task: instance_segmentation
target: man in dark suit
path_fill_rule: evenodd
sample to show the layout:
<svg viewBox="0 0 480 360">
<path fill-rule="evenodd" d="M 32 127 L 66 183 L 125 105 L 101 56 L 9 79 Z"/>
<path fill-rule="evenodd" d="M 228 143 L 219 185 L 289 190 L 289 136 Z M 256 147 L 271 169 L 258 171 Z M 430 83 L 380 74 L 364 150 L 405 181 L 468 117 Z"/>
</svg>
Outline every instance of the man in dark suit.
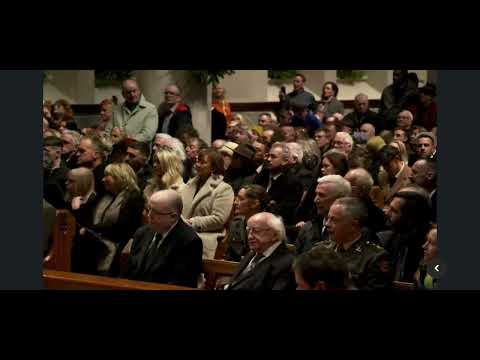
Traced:
<svg viewBox="0 0 480 360">
<path fill-rule="evenodd" d="M 43 149 L 43 193 L 45 200 L 51 204 L 55 209 L 63 209 L 67 207 L 64 200 L 66 191 L 66 177 L 69 170 L 61 161 L 62 140 L 54 136 L 44 138 Z"/>
<path fill-rule="evenodd" d="M 188 127 L 192 127 L 192 115 L 189 106 L 181 102 L 182 100 L 180 88 L 176 85 L 172 84 L 167 86 L 165 89 L 165 101 L 159 106 L 158 111 L 159 117 L 157 133 L 167 133 L 174 137 L 178 137 L 178 133 L 181 128 Z"/>
<path fill-rule="evenodd" d="M 247 225 L 248 243 L 251 250 L 242 260 L 239 265 L 229 284 L 226 287 L 227 290 L 295 290 L 295 281 L 292 266 L 294 255 L 287 249 L 286 242 L 285 228 L 281 219 L 270 213 L 260 213 L 253 216 L 248 220 Z"/>
<path fill-rule="evenodd" d="M 308 251 L 318 243 L 330 239 L 326 227 L 326 222 L 328 213 L 333 203 L 338 199 L 343 197 L 350 196 L 351 192 L 351 187 L 350 183 L 339 175 L 328 175 L 319 179 L 315 193 L 316 195 L 314 201 L 317 210 L 317 214 L 314 218 L 307 222 L 298 224 L 301 229 L 295 241 L 295 245 L 297 254 L 301 254 Z"/>
<path fill-rule="evenodd" d="M 184 223 L 180 217 L 183 209 L 182 200 L 175 190 L 164 190 L 153 194 L 149 201 L 150 208 L 149 217 L 149 224 L 140 228 L 134 235 L 128 266 L 125 277 L 132 280 L 154 282 L 196 288 L 202 268 L 202 254 L 203 248 L 202 241 L 191 227 Z"/>
<path fill-rule="evenodd" d="M 303 194 L 303 187 L 301 182 L 287 169 L 290 156 L 290 151 L 288 147 L 285 143 L 273 143 L 267 158 L 266 167 L 255 178 L 253 182 L 266 188 L 269 196 L 274 203 L 272 207 L 272 212 L 282 217 L 285 225 L 294 225 L 294 216 L 295 210 L 301 199 Z"/>
</svg>

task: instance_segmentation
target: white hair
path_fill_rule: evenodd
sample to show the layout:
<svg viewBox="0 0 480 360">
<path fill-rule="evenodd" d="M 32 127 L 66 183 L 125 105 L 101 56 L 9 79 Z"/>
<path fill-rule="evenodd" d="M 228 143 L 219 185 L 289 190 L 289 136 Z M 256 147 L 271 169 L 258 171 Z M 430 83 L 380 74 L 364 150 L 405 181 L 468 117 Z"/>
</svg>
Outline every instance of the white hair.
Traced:
<svg viewBox="0 0 480 360">
<path fill-rule="evenodd" d="M 290 142 L 285 144 L 289 147 L 290 152 L 290 156 L 294 158 L 294 160 L 295 158 L 297 163 L 302 163 L 303 159 L 303 155 L 304 155 L 302 146 L 299 144 L 295 142 Z"/>
<path fill-rule="evenodd" d="M 339 197 L 346 197 L 351 195 L 351 184 L 345 179 L 342 176 L 338 175 L 327 175 L 318 179 L 318 184 L 320 184 L 331 183 L 335 185 L 336 194 L 337 199 Z"/>
<path fill-rule="evenodd" d="M 155 137 L 155 139 L 161 139 L 166 140 L 167 146 L 171 147 L 177 154 L 182 161 L 186 161 L 186 154 L 185 149 L 183 144 L 179 139 L 175 138 L 168 134 L 162 133 L 157 133 Z"/>
<path fill-rule="evenodd" d="M 360 93 L 356 95 L 354 100 L 359 101 L 360 99 L 364 99 L 368 101 L 368 97 L 367 95 L 363 93 Z"/>
<path fill-rule="evenodd" d="M 273 230 L 277 235 L 279 241 L 286 241 L 287 237 L 286 236 L 286 232 L 284 223 L 282 218 L 271 213 L 265 212 L 257 214 L 253 216 L 258 217 L 259 217 L 264 219 L 267 226 Z"/>
<path fill-rule="evenodd" d="M 408 110 L 404 110 L 400 112 L 397 116 L 401 115 L 402 114 L 406 115 L 407 117 L 408 115 L 409 120 L 412 121 L 413 121 L 413 114 Z"/>
<path fill-rule="evenodd" d="M 336 136 L 341 135 L 339 136 L 344 139 L 342 140 L 346 142 L 352 147 L 353 147 L 353 143 L 354 143 L 353 139 L 349 133 L 345 132 L 338 132 L 337 131 Z"/>
</svg>

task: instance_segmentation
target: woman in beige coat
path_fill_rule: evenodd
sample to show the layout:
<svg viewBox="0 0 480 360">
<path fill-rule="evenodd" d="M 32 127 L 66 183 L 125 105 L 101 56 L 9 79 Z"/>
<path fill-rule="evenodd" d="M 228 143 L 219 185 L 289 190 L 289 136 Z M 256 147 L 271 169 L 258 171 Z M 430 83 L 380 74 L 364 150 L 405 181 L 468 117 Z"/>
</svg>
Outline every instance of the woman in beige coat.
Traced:
<svg viewBox="0 0 480 360">
<path fill-rule="evenodd" d="M 182 215 L 199 235 L 203 242 L 203 258 L 213 260 L 218 242 L 218 237 L 225 235 L 225 226 L 231 214 L 234 200 L 234 194 L 231 186 L 223 181 L 224 166 L 221 154 L 212 149 L 204 149 L 199 154 L 197 162 L 195 166 L 198 174 L 186 184 L 181 194 L 183 202 L 183 210 Z"/>
</svg>

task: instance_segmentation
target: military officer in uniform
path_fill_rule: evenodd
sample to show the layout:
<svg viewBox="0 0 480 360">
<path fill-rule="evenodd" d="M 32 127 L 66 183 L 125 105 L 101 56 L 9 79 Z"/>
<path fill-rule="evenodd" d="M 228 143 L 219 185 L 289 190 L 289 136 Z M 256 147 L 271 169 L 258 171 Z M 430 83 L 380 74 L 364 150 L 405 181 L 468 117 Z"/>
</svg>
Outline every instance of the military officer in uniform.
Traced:
<svg viewBox="0 0 480 360">
<path fill-rule="evenodd" d="M 361 231 L 367 219 L 368 215 L 367 209 L 359 199 L 351 197 L 345 197 L 336 200 L 331 207 L 329 211 L 326 223 L 326 227 L 331 240 L 321 242 L 310 251 L 314 251 L 323 247 L 332 250 L 336 253 L 344 260 L 350 275 L 351 280 L 356 288 L 363 290 L 372 289 L 390 288 L 393 280 L 393 275 L 387 252 L 381 247 L 370 241 L 367 236 L 368 232 Z"/>
</svg>

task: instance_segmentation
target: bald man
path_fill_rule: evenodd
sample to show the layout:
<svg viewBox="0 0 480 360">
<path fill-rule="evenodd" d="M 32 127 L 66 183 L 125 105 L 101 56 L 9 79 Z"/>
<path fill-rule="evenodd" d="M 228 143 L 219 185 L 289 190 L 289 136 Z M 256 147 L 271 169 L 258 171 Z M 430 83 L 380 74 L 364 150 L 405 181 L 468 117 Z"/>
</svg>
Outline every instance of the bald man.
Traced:
<svg viewBox="0 0 480 360">
<path fill-rule="evenodd" d="M 142 93 L 136 80 L 130 79 L 122 82 L 122 95 L 126 101 L 120 106 L 116 106 L 113 111 L 112 120 L 107 126 L 105 131 L 109 135 L 113 128 L 117 128 L 123 131 L 126 137 L 132 138 L 141 142 L 151 143 L 155 135 L 158 125 L 158 114 L 154 105 L 146 101 Z"/>
<path fill-rule="evenodd" d="M 158 126 L 157 133 L 165 133 L 178 138 L 181 129 L 187 127 L 192 127 L 192 115 L 189 106 L 182 102 L 182 96 L 181 89 L 176 84 L 169 84 L 164 91 L 164 102 L 159 106 L 158 111 L 159 116 L 158 119 Z"/>
<path fill-rule="evenodd" d="M 376 130 L 374 126 L 372 124 L 368 123 L 364 123 L 360 128 L 360 132 L 364 134 L 365 137 L 367 142 L 368 142 L 368 140 L 376 135 Z"/>
<path fill-rule="evenodd" d="M 197 287 L 198 279 L 202 269 L 202 256 L 203 246 L 202 241 L 193 229 L 182 221 L 181 216 L 183 205 L 181 198 L 175 190 L 164 190 L 154 193 L 149 200 L 149 224 L 142 227 L 135 233 L 129 258 L 127 271 L 125 275 L 128 279 L 189 287 Z"/>
</svg>

